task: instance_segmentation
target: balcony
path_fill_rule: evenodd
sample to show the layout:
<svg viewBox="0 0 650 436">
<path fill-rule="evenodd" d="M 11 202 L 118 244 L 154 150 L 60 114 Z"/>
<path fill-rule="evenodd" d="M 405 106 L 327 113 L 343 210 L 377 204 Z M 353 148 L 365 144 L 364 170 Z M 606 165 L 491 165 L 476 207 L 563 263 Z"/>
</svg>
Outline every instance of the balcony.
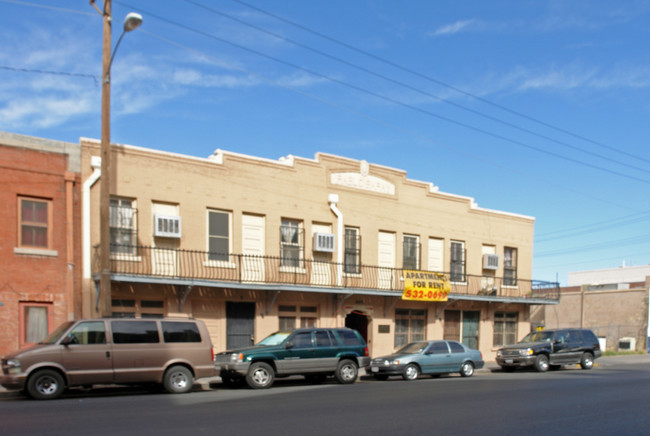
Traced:
<svg viewBox="0 0 650 436">
<path fill-rule="evenodd" d="M 400 297 L 403 290 L 402 268 L 390 268 L 366 265 L 346 265 L 339 263 L 303 259 L 235 254 L 222 254 L 188 250 L 111 244 L 111 277 L 113 281 L 171 284 L 175 285 L 310 292 L 323 292 L 335 294 L 362 294 Z M 461 276 L 454 274 L 455 281 L 451 281 L 450 299 L 511 302 L 524 302 L 530 304 L 557 304 L 559 300 L 559 283 L 520 279 L 511 277 L 503 278 L 465 274 Z M 97 277 L 98 266 L 96 246 L 94 269 Z"/>
</svg>

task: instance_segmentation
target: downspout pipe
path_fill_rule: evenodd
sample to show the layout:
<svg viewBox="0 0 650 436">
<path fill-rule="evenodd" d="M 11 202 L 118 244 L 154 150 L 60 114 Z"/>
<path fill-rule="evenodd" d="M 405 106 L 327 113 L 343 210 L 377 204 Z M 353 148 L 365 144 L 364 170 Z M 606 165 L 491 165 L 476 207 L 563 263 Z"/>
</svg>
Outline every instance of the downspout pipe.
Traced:
<svg viewBox="0 0 650 436">
<path fill-rule="evenodd" d="M 337 265 L 337 285 L 340 286 L 342 285 L 342 271 L 344 248 L 343 242 L 344 234 L 343 220 L 343 216 L 337 206 L 340 197 L 336 194 L 329 194 L 328 199 L 329 204 L 332 211 L 337 218 Z"/>
<path fill-rule="evenodd" d="M 82 201 L 83 205 L 82 212 L 82 242 L 83 264 L 83 279 L 91 279 L 91 247 L 90 224 L 90 191 L 93 186 L 101 176 L 101 156 L 91 156 L 91 167 L 93 168 L 93 172 L 87 180 L 83 183 L 82 192 Z"/>
</svg>

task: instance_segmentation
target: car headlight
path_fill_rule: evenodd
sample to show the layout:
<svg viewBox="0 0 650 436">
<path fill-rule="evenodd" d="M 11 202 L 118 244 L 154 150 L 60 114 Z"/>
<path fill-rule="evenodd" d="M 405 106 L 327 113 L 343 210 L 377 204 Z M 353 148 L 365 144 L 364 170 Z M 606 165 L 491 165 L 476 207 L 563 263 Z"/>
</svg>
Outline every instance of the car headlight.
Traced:
<svg viewBox="0 0 650 436">
<path fill-rule="evenodd" d="M 497 353 L 497 357 L 501 357 L 503 352 L 501 351 L 503 350 L 498 350 Z"/>
<path fill-rule="evenodd" d="M 520 355 L 524 356 L 528 356 L 533 354 L 533 350 L 530 348 L 526 348 L 528 349 L 522 349 L 519 351 Z"/>
<path fill-rule="evenodd" d="M 21 365 L 19 359 L 10 359 L 6 360 L 4 365 L 4 369 L 7 374 L 16 374 L 21 372 Z"/>
<path fill-rule="evenodd" d="M 242 362 L 243 360 L 243 353 L 232 353 L 230 359 L 233 362 Z"/>
<path fill-rule="evenodd" d="M 400 364 L 400 360 L 394 360 L 390 363 L 393 365 L 398 365 Z"/>
</svg>

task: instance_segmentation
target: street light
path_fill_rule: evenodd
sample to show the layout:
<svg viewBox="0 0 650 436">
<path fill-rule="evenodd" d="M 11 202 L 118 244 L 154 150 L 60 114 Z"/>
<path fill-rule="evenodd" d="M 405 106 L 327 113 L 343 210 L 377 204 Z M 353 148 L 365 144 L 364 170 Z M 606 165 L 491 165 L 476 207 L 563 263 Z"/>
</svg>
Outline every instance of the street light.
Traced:
<svg viewBox="0 0 650 436">
<path fill-rule="evenodd" d="M 111 176 L 110 127 L 110 99 L 111 67 L 113 59 L 124 34 L 133 30 L 140 26 L 142 22 L 142 16 L 136 13 L 130 13 L 126 16 L 123 30 L 114 49 L 111 51 L 111 37 L 112 25 L 111 0 L 105 0 L 103 13 L 98 9 L 93 0 L 90 3 L 103 15 L 103 44 L 102 91 L 101 114 L 101 175 L 100 208 L 100 276 L 99 296 L 97 295 L 95 308 L 103 316 L 109 316 L 111 307 L 110 252 L 110 182 Z"/>
</svg>

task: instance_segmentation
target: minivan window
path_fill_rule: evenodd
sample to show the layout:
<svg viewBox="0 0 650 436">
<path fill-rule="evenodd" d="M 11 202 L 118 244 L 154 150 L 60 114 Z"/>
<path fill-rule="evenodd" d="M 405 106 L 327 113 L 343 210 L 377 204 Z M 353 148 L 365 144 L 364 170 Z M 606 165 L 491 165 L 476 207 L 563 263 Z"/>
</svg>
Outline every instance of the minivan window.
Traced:
<svg viewBox="0 0 650 436">
<path fill-rule="evenodd" d="M 74 322 L 75 321 L 70 321 L 62 324 L 56 329 L 46 338 L 39 342 L 39 344 L 53 344 L 59 341 L 64 333 L 67 331 Z"/>
<path fill-rule="evenodd" d="M 94 344 L 106 344 L 105 326 L 103 321 L 90 321 L 88 322 L 83 322 L 74 327 L 68 335 L 71 339 L 70 343 L 73 344 L 85 345 Z"/>
<path fill-rule="evenodd" d="M 201 336 L 197 324 L 193 322 L 161 322 L 162 326 L 164 342 L 169 343 L 180 343 L 201 342 Z"/>
<path fill-rule="evenodd" d="M 158 343 L 159 341 L 157 326 L 155 321 L 112 321 L 111 326 L 113 337 L 113 342 L 117 344 Z"/>
</svg>

